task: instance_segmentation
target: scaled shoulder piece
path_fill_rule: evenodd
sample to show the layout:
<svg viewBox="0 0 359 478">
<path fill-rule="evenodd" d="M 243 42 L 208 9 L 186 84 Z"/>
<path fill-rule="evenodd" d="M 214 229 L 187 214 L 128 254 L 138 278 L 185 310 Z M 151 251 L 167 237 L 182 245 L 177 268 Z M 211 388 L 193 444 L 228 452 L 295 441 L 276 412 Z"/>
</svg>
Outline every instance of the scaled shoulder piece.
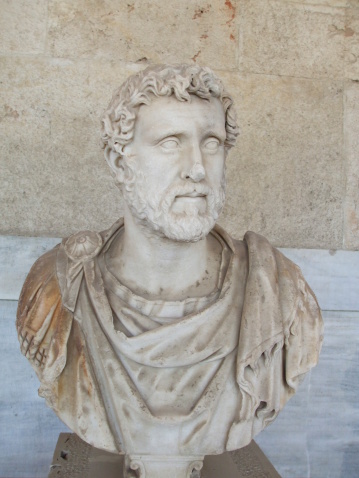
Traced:
<svg viewBox="0 0 359 478">
<path fill-rule="evenodd" d="M 40 380 L 47 382 L 54 380 L 62 371 L 66 363 L 66 346 L 72 323 L 73 316 L 62 304 L 61 295 L 56 274 L 56 261 L 58 246 L 39 258 L 32 267 L 23 286 L 18 305 L 16 325 L 22 353 L 27 357 L 34 368 Z"/>
</svg>

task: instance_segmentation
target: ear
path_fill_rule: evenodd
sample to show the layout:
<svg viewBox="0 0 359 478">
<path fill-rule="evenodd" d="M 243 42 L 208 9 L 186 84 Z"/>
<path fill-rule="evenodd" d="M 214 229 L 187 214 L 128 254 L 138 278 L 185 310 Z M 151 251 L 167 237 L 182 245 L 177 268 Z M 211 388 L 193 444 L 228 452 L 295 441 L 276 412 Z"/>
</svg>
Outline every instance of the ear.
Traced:
<svg viewBox="0 0 359 478">
<path fill-rule="evenodd" d="M 106 160 L 111 169 L 115 174 L 116 179 L 120 183 L 122 183 L 124 179 L 124 168 L 123 164 L 124 160 L 121 154 L 116 151 L 114 151 L 111 147 L 107 146 L 104 153 L 105 157 Z"/>
</svg>

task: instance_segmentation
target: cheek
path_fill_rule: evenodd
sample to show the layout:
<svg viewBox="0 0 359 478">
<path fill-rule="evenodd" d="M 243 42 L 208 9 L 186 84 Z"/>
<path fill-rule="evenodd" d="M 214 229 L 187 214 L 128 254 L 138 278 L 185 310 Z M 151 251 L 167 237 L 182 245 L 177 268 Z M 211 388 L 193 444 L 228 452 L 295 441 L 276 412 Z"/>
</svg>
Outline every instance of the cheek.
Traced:
<svg viewBox="0 0 359 478">
<path fill-rule="evenodd" d="M 158 196 L 162 197 L 165 191 L 175 183 L 177 179 L 176 175 L 172 168 L 167 165 L 161 161 L 151 161 L 151 163 L 147 163 L 142 170 L 144 179 L 149 196 L 158 197 Z"/>
<path fill-rule="evenodd" d="M 216 158 L 211 158 L 211 160 L 206 164 L 208 164 L 206 170 L 208 180 L 211 184 L 216 185 L 220 185 L 223 179 L 223 178 L 225 171 L 225 161 L 220 157 Z"/>
<path fill-rule="evenodd" d="M 170 157 L 163 158 L 158 156 L 158 161 L 152 163 L 152 168 L 147 170 L 148 181 L 151 181 L 151 183 L 155 184 L 158 191 L 165 190 L 174 183 L 178 182 L 180 175 L 181 170 L 180 166 L 180 161 L 177 161 L 176 158 Z"/>
</svg>

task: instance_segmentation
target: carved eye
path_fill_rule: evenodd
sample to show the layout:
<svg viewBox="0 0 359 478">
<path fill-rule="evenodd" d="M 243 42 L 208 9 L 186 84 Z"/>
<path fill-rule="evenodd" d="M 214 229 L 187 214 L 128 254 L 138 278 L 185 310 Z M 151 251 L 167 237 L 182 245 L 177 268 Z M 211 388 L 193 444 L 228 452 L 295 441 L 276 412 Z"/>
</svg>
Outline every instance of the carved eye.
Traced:
<svg viewBox="0 0 359 478">
<path fill-rule="evenodd" d="M 161 142 L 161 147 L 166 150 L 173 150 L 177 149 L 179 145 L 178 141 L 172 138 L 170 138 Z"/>
<path fill-rule="evenodd" d="M 207 140 L 204 145 L 206 150 L 213 152 L 217 151 L 220 145 L 220 141 L 215 138 L 211 138 Z"/>
</svg>

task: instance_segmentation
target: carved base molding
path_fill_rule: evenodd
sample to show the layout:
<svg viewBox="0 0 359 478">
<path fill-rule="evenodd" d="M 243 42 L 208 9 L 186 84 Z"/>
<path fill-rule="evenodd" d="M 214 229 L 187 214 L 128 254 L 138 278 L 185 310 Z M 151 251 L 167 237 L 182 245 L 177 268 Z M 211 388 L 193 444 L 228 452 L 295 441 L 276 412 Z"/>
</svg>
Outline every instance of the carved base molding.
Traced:
<svg viewBox="0 0 359 478">
<path fill-rule="evenodd" d="M 84 442 L 74 434 L 68 433 L 61 433 L 58 440 L 48 478 L 176 478 L 280 478 L 280 476 L 254 441 L 249 445 L 239 450 L 221 455 L 205 456 L 180 456 L 116 455 L 96 449 Z"/>
</svg>

